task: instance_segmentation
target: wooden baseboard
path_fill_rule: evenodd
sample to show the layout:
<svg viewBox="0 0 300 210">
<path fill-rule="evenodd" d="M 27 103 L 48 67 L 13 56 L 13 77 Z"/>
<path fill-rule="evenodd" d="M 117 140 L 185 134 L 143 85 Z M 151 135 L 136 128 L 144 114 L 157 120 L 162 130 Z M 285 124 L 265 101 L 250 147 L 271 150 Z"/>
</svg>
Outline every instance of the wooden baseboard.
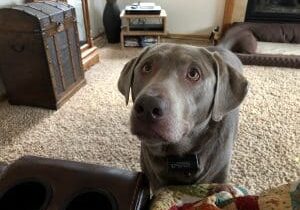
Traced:
<svg viewBox="0 0 300 210">
<path fill-rule="evenodd" d="M 94 47 L 82 53 L 82 59 L 84 71 L 85 69 L 86 71 L 91 67 L 97 63 L 99 62 L 99 53 L 97 51 L 97 47 Z"/>
<path fill-rule="evenodd" d="M 161 37 L 163 38 L 176 39 L 191 40 L 207 40 L 209 39 L 209 35 L 205 35 L 191 34 L 175 34 L 169 33 L 166 35 Z"/>
</svg>

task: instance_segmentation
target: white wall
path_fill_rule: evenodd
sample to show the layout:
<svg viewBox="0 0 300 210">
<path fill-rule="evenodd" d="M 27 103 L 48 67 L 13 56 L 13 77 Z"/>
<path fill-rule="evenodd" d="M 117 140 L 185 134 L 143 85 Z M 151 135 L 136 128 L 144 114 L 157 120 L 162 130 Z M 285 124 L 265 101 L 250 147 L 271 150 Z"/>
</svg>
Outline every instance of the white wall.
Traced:
<svg viewBox="0 0 300 210">
<path fill-rule="evenodd" d="M 158 0 L 144 0 L 141 2 L 154 2 L 158 5 L 162 6 L 166 11 L 168 15 L 167 24 L 167 32 L 175 34 L 197 34 L 208 35 L 214 27 L 218 25 L 221 26 L 223 18 L 224 10 L 225 0 Z M 89 0 L 90 19 L 91 23 L 92 36 L 96 36 L 102 32 L 104 32 L 103 22 L 102 18 L 103 12 L 105 6 L 106 0 Z M 14 4 L 19 4 L 23 2 L 23 0 L 0 0 L 0 7 L 2 6 Z M 127 5 L 138 1 L 136 0 L 118 0 L 118 4 L 121 11 Z"/>
<path fill-rule="evenodd" d="M 21 4 L 25 1 L 23 0 L 0 0 L 0 7 L 4 7 L 17 4 Z"/>
<path fill-rule="evenodd" d="M 167 32 L 175 34 L 195 34 L 208 35 L 212 30 L 217 25 L 221 26 L 223 19 L 225 0 L 209 0 L 211 1 L 203 0 L 144 0 L 141 2 L 154 2 L 158 5 L 165 9 L 168 15 L 167 24 Z M 93 36 L 97 36 L 99 33 L 104 32 L 102 17 L 106 1 L 104 0 L 90 0 L 89 2 L 91 22 L 92 34 Z M 121 11 L 127 5 L 137 2 L 137 0 L 118 0 L 118 4 Z"/>
<path fill-rule="evenodd" d="M 78 29 L 79 36 L 79 40 L 85 42 L 86 42 L 86 35 L 84 23 L 84 19 L 82 5 L 82 1 L 80 0 L 68 0 L 68 4 L 72 5 L 75 9 L 76 16 Z"/>
<path fill-rule="evenodd" d="M 102 19 L 104 9 L 106 1 L 104 0 L 90 0 L 89 3 L 90 20 L 91 24 L 92 36 L 94 37 L 104 32 L 103 20 Z"/>
<path fill-rule="evenodd" d="M 167 32 L 175 34 L 195 34 L 208 35 L 212 30 L 217 25 L 221 26 L 223 19 L 225 0 L 149 0 L 145 0 L 141 2 L 154 2 L 161 7 L 166 10 L 168 16 L 167 21 Z M 125 5 L 131 4 L 138 1 L 134 0 L 119 0 L 118 3 L 121 9 L 125 7 Z"/>
</svg>

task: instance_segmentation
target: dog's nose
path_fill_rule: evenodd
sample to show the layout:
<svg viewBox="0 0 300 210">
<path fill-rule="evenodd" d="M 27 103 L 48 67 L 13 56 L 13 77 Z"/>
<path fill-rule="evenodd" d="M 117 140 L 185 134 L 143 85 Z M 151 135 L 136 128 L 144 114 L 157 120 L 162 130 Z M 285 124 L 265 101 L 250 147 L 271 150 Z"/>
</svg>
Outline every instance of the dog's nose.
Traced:
<svg viewBox="0 0 300 210">
<path fill-rule="evenodd" d="M 162 118 L 164 116 L 166 108 L 166 104 L 161 98 L 153 96 L 145 95 L 143 95 L 139 97 L 135 103 L 134 108 L 134 110 L 136 114 L 136 116 L 142 120 L 151 121 L 158 120 Z"/>
</svg>

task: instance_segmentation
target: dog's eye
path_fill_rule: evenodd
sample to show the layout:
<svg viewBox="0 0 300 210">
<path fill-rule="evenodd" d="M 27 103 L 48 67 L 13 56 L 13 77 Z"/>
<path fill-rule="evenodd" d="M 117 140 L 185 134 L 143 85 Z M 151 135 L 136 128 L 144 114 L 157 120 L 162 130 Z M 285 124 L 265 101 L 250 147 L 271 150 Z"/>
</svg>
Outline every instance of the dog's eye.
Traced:
<svg viewBox="0 0 300 210">
<path fill-rule="evenodd" d="M 152 68 L 152 64 L 150 62 L 146 62 L 148 63 L 145 63 L 142 69 L 143 72 L 147 73 L 151 72 Z"/>
<path fill-rule="evenodd" d="M 187 78 L 190 80 L 194 81 L 198 81 L 200 78 L 200 72 L 199 74 L 200 70 L 196 67 L 190 67 L 187 73 Z"/>
</svg>

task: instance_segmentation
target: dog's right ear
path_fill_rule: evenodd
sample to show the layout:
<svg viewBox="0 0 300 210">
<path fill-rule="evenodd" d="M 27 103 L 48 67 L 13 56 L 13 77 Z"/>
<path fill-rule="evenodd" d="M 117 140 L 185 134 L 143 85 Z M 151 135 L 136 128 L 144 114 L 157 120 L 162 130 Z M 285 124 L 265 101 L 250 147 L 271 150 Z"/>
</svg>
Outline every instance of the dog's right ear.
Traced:
<svg viewBox="0 0 300 210">
<path fill-rule="evenodd" d="M 118 82 L 118 88 L 120 92 L 124 95 L 126 102 L 126 106 L 128 103 L 129 99 L 129 95 L 132 82 L 133 82 L 134 68 L 136 65 L 136 63 L 137 57 L 130 60 L 130 61 L 126 63 L 120 75 Z"/>
<path fill-rule="evenodd" d="M 149 51 L 150 47 L 146 47 L 141 53 L 139 56 L 132 59 L 128 62 L 125 65 L 120 75 L 118 82 L 118 88 L 120 92 L 124 95 L 126 101 L 126 105 L 128 104 L 129 100 L 129 96 L 130 90 L 134 80 L 134 70 L 137 65 L 145 54 Z"/>
</svg>

